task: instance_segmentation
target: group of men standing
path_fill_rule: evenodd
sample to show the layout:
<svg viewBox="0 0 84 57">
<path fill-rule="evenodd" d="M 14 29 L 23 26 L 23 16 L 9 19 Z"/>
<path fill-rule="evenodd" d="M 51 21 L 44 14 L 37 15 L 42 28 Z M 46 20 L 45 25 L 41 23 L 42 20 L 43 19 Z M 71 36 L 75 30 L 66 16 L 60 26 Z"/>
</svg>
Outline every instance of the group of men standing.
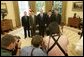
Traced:
<svg viewBox="0 0 84 57">
<path fill-rule="evenodd" d="M 41 9 L 39 14 L 37 16 L 35 15 L 33 10 L 31 10 L 29 16 L 27 16 L 27 12 L 25 10 L 24 15 L 21 20 L 22 20 L 22 25 L 24 29 L 24 34 L 26 39 L 27 35 L 27 31 L 28 33 L 29 38 L 30 36 L 30 29 L 31 31 L 31 37 L 35 35 L 37 33 L 35 32 L 38 26 L 39 34 L 40 35 L 44 37 L 45 32 L 46 28 L 50 23 L 55 21 L 56 22 L 59 24 L 61 23 L 61 16 L 62 15 L 58 14 L 58 9 L 55 9 L 53 13 L 51 12 L 53 11 L 49 10 L 48 13 L 44 13 L 42 9 Z"/>
</svg>

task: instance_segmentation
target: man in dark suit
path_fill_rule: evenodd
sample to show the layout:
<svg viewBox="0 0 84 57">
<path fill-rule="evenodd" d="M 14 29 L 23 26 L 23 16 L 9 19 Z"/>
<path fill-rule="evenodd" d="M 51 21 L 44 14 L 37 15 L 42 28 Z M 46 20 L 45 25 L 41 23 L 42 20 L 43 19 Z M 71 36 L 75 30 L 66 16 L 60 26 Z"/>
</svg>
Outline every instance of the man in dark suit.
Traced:
<svg viewBox="0 0 84 57">
<path fill-rule="evenodd" d="M 34 36 L 35 34 L 37 21 L 36 18 L 36 14 L 35 16 L 34 11 L 31 11 L 29 18 L 29 22 L 31 31 L 31 36 Z"/>
<path fill-rule="evenodd" d="M 26 39 L 27 35 L 27 32 L 25 31 L 28 31 L 28 35 L 30 38 L 30 34 L 29 27 L 30 27 L 29 22 L 29 17 L 27 16 L 27 12 L 25 10 L 24 15 L 21 20 L 22 20 L 22 25 L 24 29 L 24 34 Z"/>
<path fill-rule="evenodd" d="M 61 23 L 61 16 L 58 12 L 58 9 L 54 9 L 54 14 L 52 16 L 52 21 L 51 19 L 52 22 L 55 21 L 60 25 Z"/>
<path fill-rule="evenodd" d="M 40 12 L 41 13 L 37 15 L 37 18 L 39 26 L 39 34 L 44 37 L 45 28 L 46 18 L 46 14 L 42 12 L 44 11 L 41 9 Z"/>
<path fill-rule="evenodd" d="M 52 18 L 52 12 L 53 11 L 49 10 L 46 16 L 46 20 L 47 26 L 48 28 L 48 26 L 51 22 Z"/>
</svg>

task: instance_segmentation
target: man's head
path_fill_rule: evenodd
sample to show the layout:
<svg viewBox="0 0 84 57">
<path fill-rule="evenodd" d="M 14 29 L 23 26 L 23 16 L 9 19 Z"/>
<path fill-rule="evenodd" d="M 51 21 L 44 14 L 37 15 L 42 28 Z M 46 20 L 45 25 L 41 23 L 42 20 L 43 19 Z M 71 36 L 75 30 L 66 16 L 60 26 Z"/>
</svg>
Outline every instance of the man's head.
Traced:
<svg viewBox="0 0 84 57">
<path fill-rule="evenodd" d="M 55 22 L 53 22 L 49 24 L 48 29 L 50 34 L 56 34 L 60 35 L 60 30 L 59 25 Z"/>
<path fill-rule="evenodd" d="M 5 35 L 3 38 L 2 36 L 1 43 L 1 47 L 4 48 L 11 50 L 14 48 L 15 48 L 16 41 L 14 36 L 9 34 Z"/>
<path fill-rule="evenodd" d="M 76 15 L 78 14 L 74 13 L 74 17 L 76 17 Z"/>
<path fill-rule="evenodd" d="M 40 13 L 42 14 L 43 13 L 43 9 L 40 9 Z"/>
<path fill-rule="evenodd" d="M 34 11 L 32 9 L 30 12 L 30 15 L 34 15 Z"/>
<path fill-rule="evenodd" d="M 31 43 L 34 47 L 38 47 L 42 44 L 43 38 L 41 36 L 37 35 L 36 35 L 34 36 L 33 37 Z"/>
<path fill-rule="evenodd" d="M 55 15 L 56 14 L 58 14 L 58 9 L 56 7 L 54 10 Z"/>
<path fill-rule="evenodd" d="M 24 16 L 27 16 L 27 12 L 25 10 L 24 12 Z"/>
<path fill-rule="evenodd" d="M 51 15 L 52 13 L 52 11 L 50 9 L 48 12 L 48 15 Z"/>
</svg>

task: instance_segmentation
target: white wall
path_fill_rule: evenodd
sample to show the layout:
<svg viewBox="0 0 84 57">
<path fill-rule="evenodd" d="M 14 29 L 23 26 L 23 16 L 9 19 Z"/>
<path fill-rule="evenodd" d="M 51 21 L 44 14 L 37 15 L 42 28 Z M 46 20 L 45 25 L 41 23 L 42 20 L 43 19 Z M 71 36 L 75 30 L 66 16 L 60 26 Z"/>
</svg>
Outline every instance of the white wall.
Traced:
<svg viewBox="0 0 84 57">
<path fill-rule="evenodd" d="M 83 18 L 83 11 L 80 12 L 81 11 L 77 12 L 77 11 L 72 11 L 72 5 L 73 5 L 73 2 L 79 2 L 79 1 L 67 1 L 67 10 L 66 10 L 67 12 L 66 12 L 66 24 L 68 24 L 68 17 L 73 17 L 74 13 L 77 13 L 77 15 L 79 15 L 80 17 Z M 80 2 L 81 2 L 81 1 Z"/>
<path fill-rule="evenodd" d="M 15 16 L 13 5 L 13 1 L 1 1 L 1 3 L 6 3 L 7 5 L 8 14 L 7 15 L 5 18 L 6 19 L 12 19 L 13 25 L 13 27 L 16 27 Z"/>
</svg>

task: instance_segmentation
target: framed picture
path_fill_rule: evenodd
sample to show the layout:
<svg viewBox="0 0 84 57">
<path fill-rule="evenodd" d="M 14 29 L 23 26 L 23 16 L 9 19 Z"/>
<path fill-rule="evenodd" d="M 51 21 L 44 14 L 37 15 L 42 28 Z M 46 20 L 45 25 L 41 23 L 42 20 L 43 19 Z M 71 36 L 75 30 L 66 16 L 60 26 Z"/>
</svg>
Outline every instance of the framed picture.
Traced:
<svg viewBox="0 0 84 57">
<path fill-rule="evenodd" d="M 7 15 L 8 11 L 7 13 L 7 7 L 6 3 L 1 3 L 1 11 L 2 19 L 5 19 L 3 18 Z"/>
<path fill-rule="evenodd" d="M 1 3 L 1 12 L 7 13 L 7 7 L 6 3 Z"/>
<path fill-rule="evenodd" d="M 72 11 L 83 11 L 83 2 L 73 2 L 72 9 Z"/>
<path fill-rule="evenodd" d="M 6 9 L 7 11 L 7 7 L 6 3 L 1 3 L 1 9 Z"/>
</svg>

